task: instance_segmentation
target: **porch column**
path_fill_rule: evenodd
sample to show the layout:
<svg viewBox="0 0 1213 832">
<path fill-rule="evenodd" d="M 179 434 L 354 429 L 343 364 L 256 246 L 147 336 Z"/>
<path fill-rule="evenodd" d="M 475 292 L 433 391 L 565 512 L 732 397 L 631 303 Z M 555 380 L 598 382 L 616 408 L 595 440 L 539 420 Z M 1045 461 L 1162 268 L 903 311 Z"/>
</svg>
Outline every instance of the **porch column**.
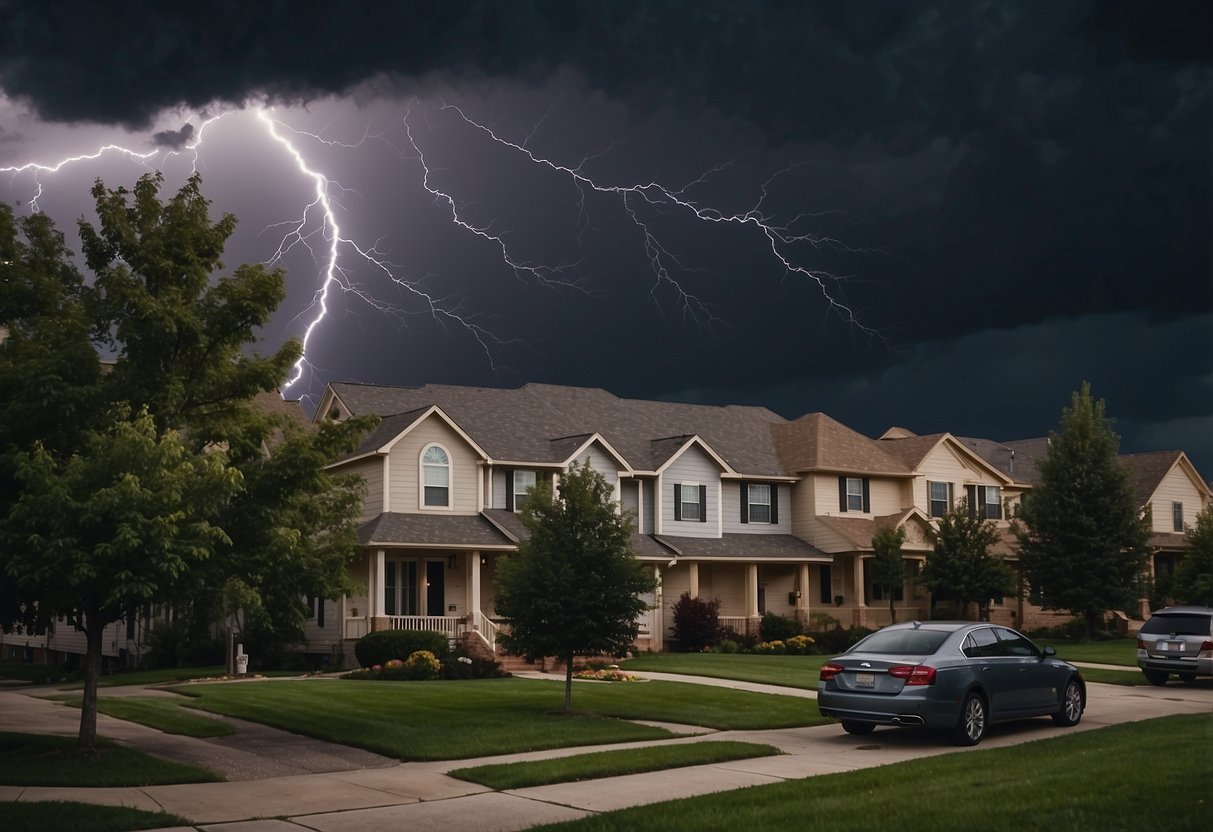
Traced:
<svg viewBox="0 0 1213 832">
<path fill-rule="evenodd" d="M 866 607 L 865 598 L 865 594 L 863 560 L 857 552 L 854 556 L 853 567 L 853 580 L 855 600 L 856 607 Z"/>
<path fill-rule="evenodd" d="M 369 595 L 368 602 L 370 617 L 370 632 L 388 628 L 384 610 L 385 564 L 385 551 L 379 548 L 370 563 L 371 581 L 368 589 Z"/>
<path fill-rule="evenodd" d="M 688 566 L 689 586 L 689 592 L 691 597 L 696 599 L 700 597 L 699 584 L 699 570 L 697 562 L 691 561 Z"/>
<path fill-rule="evenodd" d="M 662 568 L 656 564 L 653 568 L 653 576 L 655 580 L 654 601 L 654 607 L 650 615 L 650 649 L 655 652 L 661 652 L 664 648 L 664 609 L 662 579 Z"/>
<path fill-rule="evenodd" d="M 754 563 L 746 564 L 745 583 L 745 613 L 748 618 L 757 618 L 759 613 L 758 598 L 758 564 Z"/>
<path fill-rule="evenodd" d="M 802 614 L 804 620 L 807 624 L 810 605 L 809 563 L 800 563 L 798 569 L 797 588 L 800 594 L 797 599 L 796 608 L 797 612 Z"/>
<path fill-rule="evenodd" d="M 469 617 L 468 622 L 469 629 L 474 630 L 478 629 L 478 615 L 481 611 L 481 581 L 482 559 L 480 551 L 474 551 L 467 554 L 467 592 L 466 605 Z"/>
</svg>

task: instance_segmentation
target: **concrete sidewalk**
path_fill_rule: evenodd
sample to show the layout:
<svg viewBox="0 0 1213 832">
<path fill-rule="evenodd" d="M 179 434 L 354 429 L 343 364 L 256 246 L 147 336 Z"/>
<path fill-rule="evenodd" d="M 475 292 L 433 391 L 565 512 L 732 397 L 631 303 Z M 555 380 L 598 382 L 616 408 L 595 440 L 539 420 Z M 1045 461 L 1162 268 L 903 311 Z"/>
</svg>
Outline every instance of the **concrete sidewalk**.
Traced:
<svg viewBox="0 0 1213 832">
<path fill-rule="evenodd" d="M 661 741 L 547 751 L 472 760 L 392 764 L 385 767 L 233 782 L 121 789 L 68 789 L 0 787 L 0 800 L 78 800 L 166 811 L 188 818 L 197 828 L 230 832 L 366 832 L 388 828 L 443 828 L 452 832 L 506 832 L 636 805 L 873 766 L 957 751 L 928 733 L 884 728 L 866 737 L 851 737 L 832 724 L 818 727 L 762 731 L 711 732 Z M 785 752 L 779 756 L 497 793 L 447 776 L 447 771 L 468 766 L 564 756 L 598 750 L 701 741 L 706 738 L 766 743 Z M 1084 721 L 1069 732 L 1176 713 L 1213 713 L 1213 689 L 1182 686 L 1148 689 L 1091 684 Z M 980 748 L 992 748 L 1056 736 L 1062 732 L 1048 720 L 1039 719 L 995 727 Z M 35 722 L 60 719 L 42 707 L 63 708 L 52 703 L 31 706 Z M 11 701 L 0 701 L 0 729 L 12 724 Z M 693 677 L 699 683 L 735 687 L 727 681 Z M 779 691 L 809 697 L 812 691 Z M 108 725 L 101 732 L 113 737 Z M 23 695 L 4 692 L 0 697 Z"/>
</svg>

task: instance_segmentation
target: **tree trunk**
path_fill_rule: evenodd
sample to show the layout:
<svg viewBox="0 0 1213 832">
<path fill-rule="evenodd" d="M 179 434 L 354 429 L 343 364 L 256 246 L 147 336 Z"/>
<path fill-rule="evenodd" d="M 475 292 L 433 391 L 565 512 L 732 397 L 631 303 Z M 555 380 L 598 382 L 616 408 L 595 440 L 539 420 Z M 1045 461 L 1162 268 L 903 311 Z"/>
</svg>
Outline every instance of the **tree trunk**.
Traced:
<svg viewBox="0 0 1213 832">
<path fill-rule="evenodd" d="M 79 753 L 93 753 L 96 749 L 97 696 L 102 657 L 102 645 L 104 629 L 99 613 L 94 610 L 84 616 L 85 633 L 87 646 L 83 664 L 84 674 L 84 688 L 77 748 Z"/>
<path fill-rule="evenodd" d="M 571 712 L 571 698 L 573 667 L 573 656 L 569 655 L 564 658 L 566 665 L 566 678 L 564 710 L 567 713 Z"/>
</svg>

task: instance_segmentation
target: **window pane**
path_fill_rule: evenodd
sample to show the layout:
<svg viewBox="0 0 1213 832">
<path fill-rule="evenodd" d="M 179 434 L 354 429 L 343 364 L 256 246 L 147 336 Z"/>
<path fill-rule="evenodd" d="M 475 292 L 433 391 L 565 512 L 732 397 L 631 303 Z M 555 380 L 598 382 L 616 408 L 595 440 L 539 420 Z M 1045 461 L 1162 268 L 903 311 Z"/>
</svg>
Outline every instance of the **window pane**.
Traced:
<svg viewBox="0 0 1213 832">
<path fill-rule="evenodd" d="M 431 486 L 427 485 L 424 490 L 424 504 L 427 506 L 435 506 L 444 507 L 449 504 L 448 497 L 449 490 L 445 487 Z"/>
<path fill-rule="evenodd" d="M 683 520 L 699 521 L 700 517 L 700 507 L 699 498 L 700 488 L 698 483 L 682 483 L 680 488 L 681 494 L 681 514 Z"/>
<path fill-rule="evenodd" d="M 1173 530 L 1177 532 L 1184 532 L 1183 515 L 1183 506 L 1182 502 L 1173 502 Z"/>
<path fill-rule="evenodd" d="M 385 563 L 385 582 L 384 605 L 385 614 L 391 616 L 397 614 L 397 582 L 396 578 L 397 570 L 397 563 L 394 561 L 389 561 Z"/>
<path fill-rule="evenodd" d="M 447 455 L 443 449 L 437 446 L 432 446 L 425 451 L 422 461 L 426 464 L 449 465 L 449 460 Z"/>
<path fill-rule="evenodd" d="M 749 501 L 751 505 L 757 503 L 770 505 L 770 486 L 767 484 L 751 484 L 748 486 L 749 492 Z"/>
</svg>

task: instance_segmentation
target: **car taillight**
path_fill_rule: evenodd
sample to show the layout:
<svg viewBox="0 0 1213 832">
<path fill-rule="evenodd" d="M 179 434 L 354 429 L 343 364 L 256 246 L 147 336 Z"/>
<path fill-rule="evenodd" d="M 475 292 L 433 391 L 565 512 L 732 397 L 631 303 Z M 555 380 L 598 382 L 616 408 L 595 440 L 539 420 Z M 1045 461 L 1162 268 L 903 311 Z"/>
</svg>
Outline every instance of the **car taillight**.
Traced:
<svg viewBox="0 0 1213 832">
<path fill-rule="evenodd" d="M 1205 640 L 1202 644 L 1200 648 L 1200 652 L 1213 652 L 1213 640 Z"/>
<path fill-rule="evenodd" d="M 842 666 L 835 664 L 826 664 L 821 667 L 819 677 L 820 681 L 829 681 L 844 670 Z"/>
<path fill-rule="evenodd" d="M 1142 650 L 1147 649 L 1145 643 L 1143 639 L 1139 637 L 1137 640 L 1137 648 Z"/>
<path fill-rule="evenodd" d="M 936 668 L 925 665 L 903 665 L 889 668 L 889 674 L 895 678 L 905 679 L 905 686 L 915 686 L 930 685 L 934 683 L 936 675 Z"/>
</svg>

